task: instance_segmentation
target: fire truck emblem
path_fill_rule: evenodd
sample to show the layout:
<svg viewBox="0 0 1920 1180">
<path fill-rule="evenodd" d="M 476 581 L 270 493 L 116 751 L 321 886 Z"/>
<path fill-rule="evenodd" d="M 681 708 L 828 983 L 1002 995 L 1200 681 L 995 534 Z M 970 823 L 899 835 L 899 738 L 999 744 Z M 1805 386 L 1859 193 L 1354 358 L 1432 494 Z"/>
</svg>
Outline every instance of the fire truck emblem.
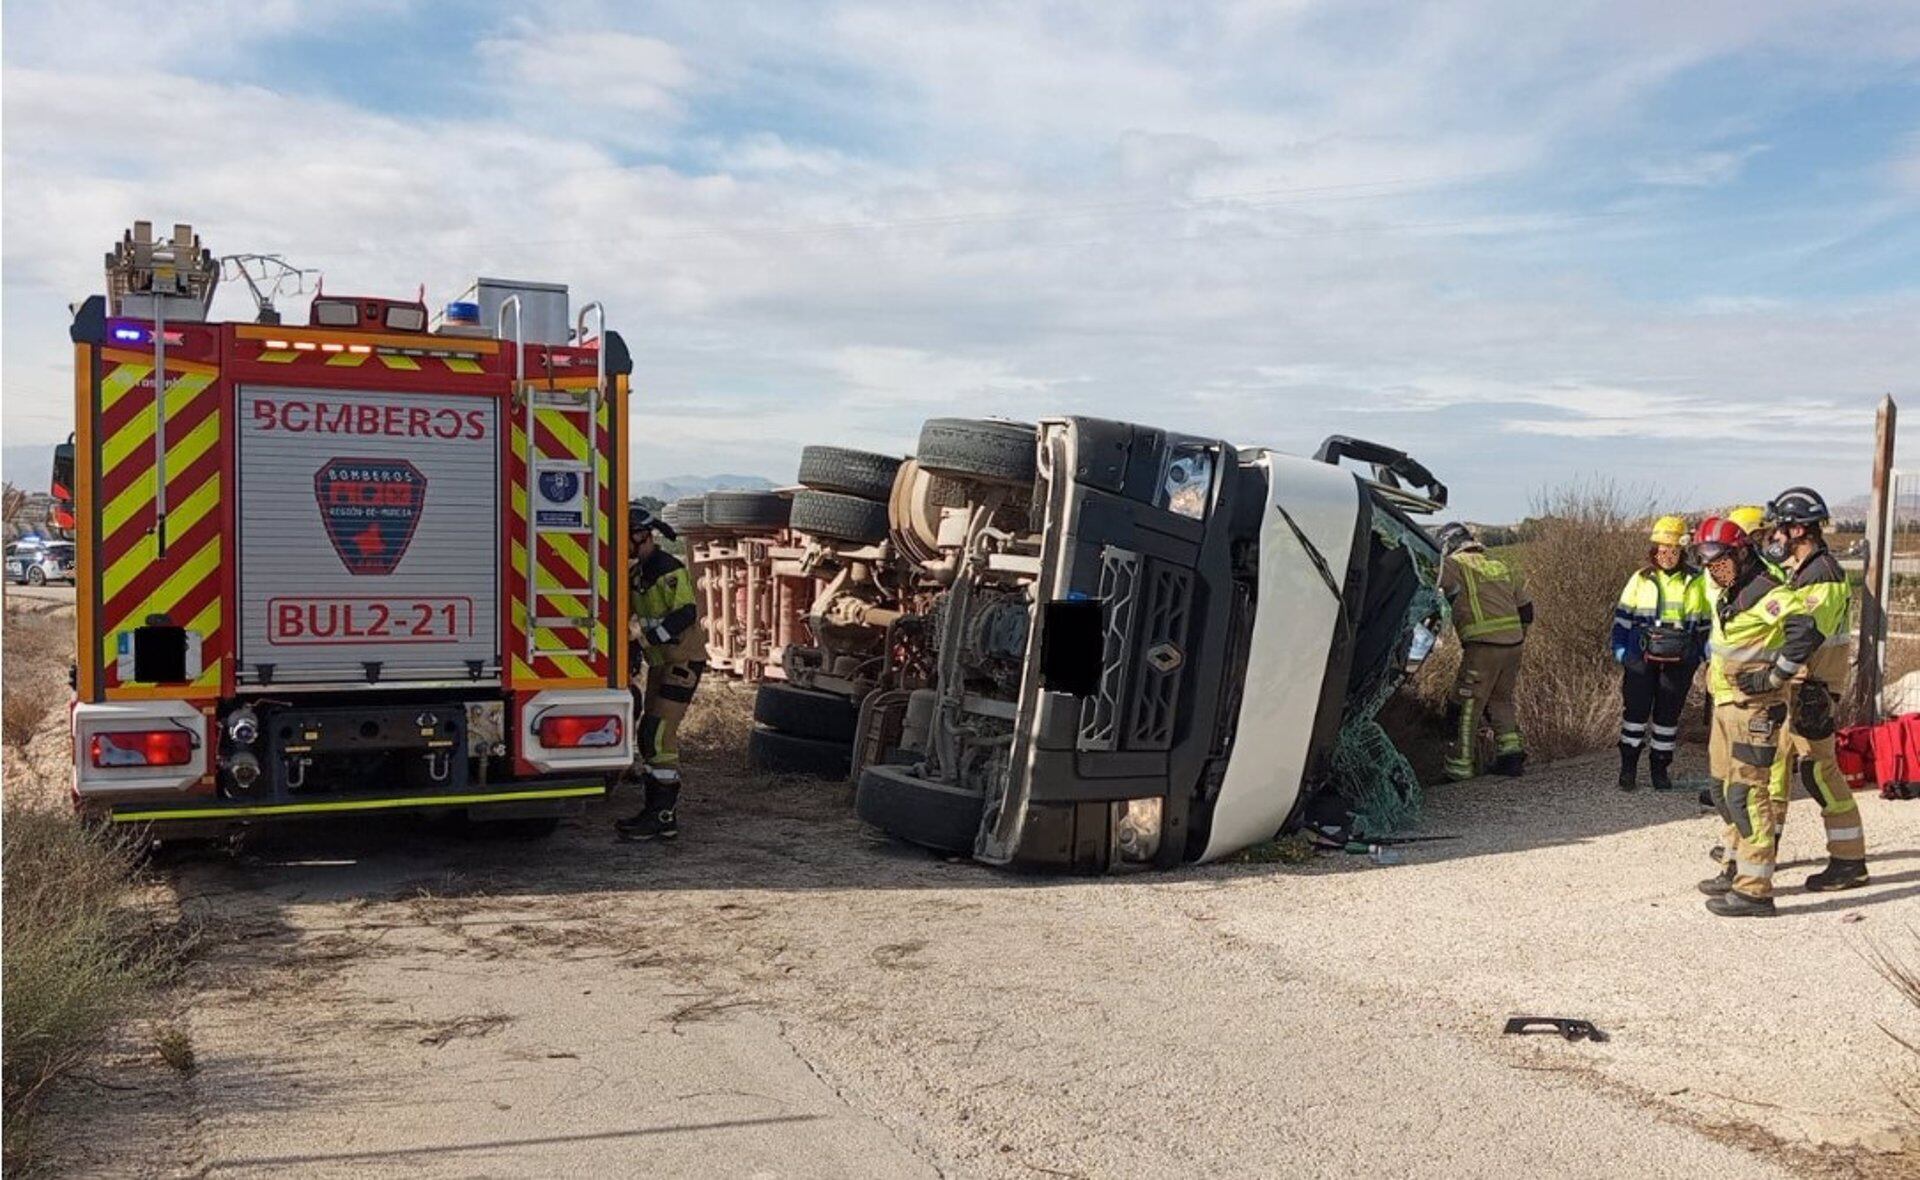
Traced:
<svg viewBox="0 0 1920 1180">
<path fill-rule="evenodd" d="M 332 458 L 315 473 L 313 486 L 327 536 L 349 573 L 356 575 L 390 575 L 405 555 L 418 524 L 427 488 L 426 477 L 407 460 Z"/>
<path fill-rule="evenodd" d="M 570 471 L 550 471 L 541 473 L 538 480 L 538 485 L 544 499 L 552 503 L 569 504 L 575 499 L 579 492 L 580 478 L 577 473 Z"/>
</svg>

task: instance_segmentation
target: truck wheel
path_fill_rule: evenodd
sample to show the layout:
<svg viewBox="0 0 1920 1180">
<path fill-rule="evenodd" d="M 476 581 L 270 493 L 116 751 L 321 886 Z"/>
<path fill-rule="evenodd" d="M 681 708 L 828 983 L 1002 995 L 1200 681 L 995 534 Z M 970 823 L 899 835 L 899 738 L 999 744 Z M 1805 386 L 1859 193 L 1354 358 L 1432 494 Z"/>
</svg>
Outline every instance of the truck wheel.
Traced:
<svg viewBox="0 0 1920 1180">
<path fill-rule="evenodd" d="M 1029 486 L 1036 480 L 1036 428 L 1028 424 L 991 420 L 936 418 L 925 421 L 919 439 L 916 460 L 927 471 L 979 481 L 1014 486 Z"/>
<path fill-rule="evenodd" d="M 755 702 L 754 719 L 764 725 L 790 735 L 844 744 L 853 741 L 859 711 L 857 705 L 849 698 L 836 694 L 773 683 L 764 683 L 758 689 Z"/>
<path fill-rule="evenodd" d="M 707 493 L 703 504 L 704 523 L 709 527 L 777 530 L 787 526 L 791 504 L 788 499 L 773 492 L 755 491 L 719 491 Z"/>
<path fill-rule="evenodd" d="M 826 741 L 797 736 L 757 726 L 750 735 L 747 748 L 747 759 L 750 767 L 763 772 L 798 775 L 833 780 L 845 780 L 851 771 L 851 743 Z"/>
<path fill-rule="evenodd" d="M 864 768 L 856 792 L 856 812 L 862 820 L 901 840 L 941 851 L 968 854 L 973 851 L 984 811 L 984 797 L 958 786 L 921 778 L 898 766 L 875 765 Z"/>
<path fill-rule="evenodd" d="M 796 493 L 792 503 L 791 526 L 795 531 L 828 539 L 861 544 L 877 543 L 888 536 L 888 510 L 885 504 L 844 494 L 807 489 Z"/>
<path fill-rule="evenodd" d="M 664 506 L 660 514 L 661 518 L 679 532 L 698 531 L 705 525 L 704 496 L 692 496 L 678 499 Z"/>
<path fill-rule="evenodd" d="M 881 454 L 830 446 L 808 446 L 803 449 L 798 474 L 798 482 L 808 488 L 885 502 L 891 494 L 895 478 L 902 460 Z"/>
</svg>

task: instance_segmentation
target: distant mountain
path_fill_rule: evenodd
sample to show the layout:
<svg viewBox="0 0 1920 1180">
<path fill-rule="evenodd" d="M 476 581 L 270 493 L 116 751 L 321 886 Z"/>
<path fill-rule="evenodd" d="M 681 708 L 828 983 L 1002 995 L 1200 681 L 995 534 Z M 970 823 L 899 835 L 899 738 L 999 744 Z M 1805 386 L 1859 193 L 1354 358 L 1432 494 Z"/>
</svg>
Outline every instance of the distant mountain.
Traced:
<svg viewBox="0 0 1920 1180">
<path fill-rule="evenodd" d="M 634 498 L 649 496 L 666 501 L 716 490 L 769 490 L 779 485 L 762 476 L 733 474 L 697 475 L 688 474 L 649 480 L 636 480 L 630 483 L 630 495 Z"/>
</svg>

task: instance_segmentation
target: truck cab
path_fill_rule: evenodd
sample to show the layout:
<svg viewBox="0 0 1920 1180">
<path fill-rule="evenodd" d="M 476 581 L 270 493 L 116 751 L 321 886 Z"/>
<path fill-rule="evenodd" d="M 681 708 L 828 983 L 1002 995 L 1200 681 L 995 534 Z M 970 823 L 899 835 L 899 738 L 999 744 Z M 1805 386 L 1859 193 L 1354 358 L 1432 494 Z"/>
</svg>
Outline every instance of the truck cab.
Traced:
<svg viewBox="0 0 1920 1180">
<path fill-rule="evenodd" d="M 1443 506 L 1446 489 L 1399 451 L 1349 439 L 1330 439 L 1314 459 L 1122 422 L 1076 417 L 1043 420 L 1031 433 L 1032 457 L 1017 462 L 1018 437 L 996 424 L 1002 452 L 988 456 L 988 433 L 956 446 L 952 421 L 922 443 L 917 463 L 972 487 L 967 506 L 945 509 L 939 530 L 941 599 L 926 621 L 937 673 L 928 688 L 874 696 L 862 710 L 856 804 L 865 819 L 904 839 L 998 864 L 1089 873 L 1219 859 L 1302 822 L 1333 787 L 1333 753 L 1346 726 L 1370 725 L 1379 701 L 1411 668 L 1416 635 L 1437 626 L 1436 549 L 1407 513 Z M 1347 459 L 1369 465 L 1365 476 L 1341 464 Z"/>
</svg>

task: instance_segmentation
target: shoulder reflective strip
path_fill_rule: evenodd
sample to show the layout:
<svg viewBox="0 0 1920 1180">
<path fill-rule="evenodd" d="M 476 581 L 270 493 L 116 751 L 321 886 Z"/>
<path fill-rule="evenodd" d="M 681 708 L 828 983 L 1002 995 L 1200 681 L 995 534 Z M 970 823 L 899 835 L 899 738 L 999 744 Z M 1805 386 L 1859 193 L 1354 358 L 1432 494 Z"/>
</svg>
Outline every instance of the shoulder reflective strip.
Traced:
<svg viewBox="0 0 1920 1180">
<path fill-rule="evenodd" d="M 407 356 L 384 353 L 380 353 L 379 358 L 388 369 L 395 370 L 417 370 L 421 367 L 418 362 Z"/>
<path fill-rule="evenodd" d="M 367 811 L 418 807 L 597 797 L 607 793 L 603 784 L 542 790 L 460 795 L 351 800 L 328 802 L 114 812 L 111 819 L 116 823 L 141 822 L 187 819 L 241 818 L 313 813 Z"/>
<path fill-rule="evenodd" d="M 1763 879 L 1770 879 L 1774 874 L 1775 865 L 1768 863 L 1760 863 L 1741 859 L 1736 861 L 1736 868 L 1739 875 Z"/>
</svg>

